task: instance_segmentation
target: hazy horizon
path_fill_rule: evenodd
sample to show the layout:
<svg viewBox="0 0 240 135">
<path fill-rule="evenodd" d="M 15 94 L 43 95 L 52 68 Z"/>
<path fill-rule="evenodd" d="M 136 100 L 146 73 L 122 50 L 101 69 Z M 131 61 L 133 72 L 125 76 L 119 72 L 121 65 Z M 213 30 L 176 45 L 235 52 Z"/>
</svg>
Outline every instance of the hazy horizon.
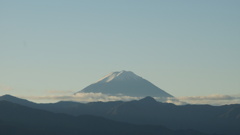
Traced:
<svg viewBox="0 0 240 135">
<path fill-rule="evenodd" d="M 153 0 L 149 1 L 145 0 L 133 1 L 113 1 L 109 0 L 105 1 L 76 1 L 50 0 L 34 1 L 26 0 L 16 1 L 0 0 L 0 60 L 1 64 L 0 69 L 0 95 L 9 94 L 21 97 L 27 97 L 39 102 L 53 101 L 57 101 L 65 96 L 69 96 L 91 84 L 111 72 L 124 70 L 131 71 L 146 79 L 165 91 L 178 98 L 187 101 L 202 103 L 209 102 L 223 104 L 236 103 L 240 103 L 240 60 L 239 62 L 240 54 L 240 1 L 236 0 L 229 0 L 195 1 L 187 0 L 179 1 L 175 0 L 169 1 L 165 0 L 161 1 Z M 91 95 L 85 95 L 86 98 Z"/>
</svg>

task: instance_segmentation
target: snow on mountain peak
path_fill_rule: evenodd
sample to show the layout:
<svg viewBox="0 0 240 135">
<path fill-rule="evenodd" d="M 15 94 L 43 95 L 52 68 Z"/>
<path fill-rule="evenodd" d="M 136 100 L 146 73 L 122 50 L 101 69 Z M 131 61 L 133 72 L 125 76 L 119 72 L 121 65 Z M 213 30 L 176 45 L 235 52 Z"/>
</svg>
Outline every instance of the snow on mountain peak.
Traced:
<svg viewBox="0 0 240 135">
<path fill-rule="evenodd" d="M 123 71 L 119 71 L 113 72 L 105 76 L 98 81 L 96 82 L 109 82 L 113 80 L 119 80 L 117 81 L 124 80 L 136 80 L 141 79 L 141 77 L 136 75 L 137 74 L 132 73 L 134 72 L 129 71 L 121 70 Z"/>
<path fill-rule="evenodd" d="M 101 93 L 109 95 L 115 95 L 113 96 L 120 95 L 130 96 L 137 97 L 143 97 L 147 96 L 158 97 L 173 97 L 173 96 L 167 93 L 150 82 L 143 78 L 137 75 L 130 71 L 126 71 L 122 70 L 124 71 L 113 72 L 107 75 L 95 83 L 92 84 L 79 91 L 79 93 Z"/>
</svg>

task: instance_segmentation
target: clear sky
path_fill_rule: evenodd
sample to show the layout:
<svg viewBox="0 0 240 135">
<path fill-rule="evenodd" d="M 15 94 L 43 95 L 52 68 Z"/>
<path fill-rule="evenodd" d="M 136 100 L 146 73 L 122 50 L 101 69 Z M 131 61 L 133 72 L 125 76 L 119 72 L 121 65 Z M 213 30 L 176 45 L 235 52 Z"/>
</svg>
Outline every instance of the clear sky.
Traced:
<svg viewBox="0 0 240 135">
<path fill-rule="evenodd" d="M 71 94 L 78 91 L 107 74 L 114 71 L 125 70 L 132 71 L 138 75 L 150 81 L 167 92 L 177 97 L 188 96 L 203 96 L 215 94 L 230 95 L 240 94 L 240 0 L 234 0 L 124 0 L 22 0 L 0 0 L 0 94 L 10 94 L 24 96 L 37 96 L 54 95 L 54 93 Z"/>
</svg>

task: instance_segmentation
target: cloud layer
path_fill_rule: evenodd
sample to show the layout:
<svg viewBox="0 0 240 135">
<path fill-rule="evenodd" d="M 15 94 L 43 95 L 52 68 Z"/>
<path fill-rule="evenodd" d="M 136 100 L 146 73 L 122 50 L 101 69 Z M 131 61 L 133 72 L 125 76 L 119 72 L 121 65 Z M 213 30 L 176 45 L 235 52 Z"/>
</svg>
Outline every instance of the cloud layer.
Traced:
<svg viewBox="0 0 240 135">
<path fill-rule="evenodd" d="M 67 101 L 86 102 L 93 102 L 100 101 L 104 102 L 113 101 L 123 101 L 138 100 L 145 97 L 133 97 L 121 95 L 116 96 L 112 96 L 100 93 L 78 93 L 74 95 L 60 95 L 40 96 L 35 96 L 21 97 L 37 102 L 50 102 Z M 167 98 L 163 98 L 153 97 L 157 100 L 163 102 L 172 103 L 177 105 L 192 104 L 208 104 L 215 105 L 234 104 L 240 104 L 240 95 L 210 95 L 206 96 L 191 96 L 183 97 Z"/>
<path fill-rule="evenodd" d="M 200 96 L 193 96 L 183 97 L 179 97 L 177 98 L 178 100 L 186 102 L 192 104 L 207 104 L 216 105 L 233 104 L 240 104 L 240 95 L 226 95 L 214 94 L 216 95 Z"/>
<path fill-rule="evenodd" d="M 113 101 L 124 101 L 137 100 L 143 98 L 141 97 L 133 97 L 120 95 L 118 96 L 112 96 L 100 93 L 78 93 L 74 95 L 66 95 L 42 96 L 34 96 L 22 97 L 27 99 L 36 101 L 40 102 L 44 100 L 47 101 L 51 102 L 62 101 L 69 101 L 86 102 L 93 102 L 100 101 L 104 102 Z"/>
</svg>

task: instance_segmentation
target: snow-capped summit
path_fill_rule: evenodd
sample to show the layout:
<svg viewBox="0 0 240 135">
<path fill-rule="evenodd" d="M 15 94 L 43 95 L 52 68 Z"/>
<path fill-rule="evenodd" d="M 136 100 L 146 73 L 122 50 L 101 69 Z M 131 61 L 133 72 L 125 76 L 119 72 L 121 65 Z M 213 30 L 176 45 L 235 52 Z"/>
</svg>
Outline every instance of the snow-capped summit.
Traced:
<svg viewBox="0 0 240 135">
<path fill-rule="evenodd" d="M 101 93 L 111 95 L 121 95 L 139 97 L 144 97 L 148 96 L 157 97 L 173 97 L 173 96 L 167 93 L 150 82 L 137 75 L 130 71 L 126 71 L 122 70 L 124 71 L 113 72 L 107 75 L 95 83 L 92 84 L 77 93 Z"/>
<path fill-rule="evenodd" d="M 111 81 L 121 81 L 132 80 L 136 80 L 143 79 L 139 76 L 138 76 L 132 72 L 131 71 L 127 71 L 123 70 L 121 71 L 113 72 L 105 76 L 98 81 L 96 82 L 103 83 L 107 83 Z"/>
</svg>

